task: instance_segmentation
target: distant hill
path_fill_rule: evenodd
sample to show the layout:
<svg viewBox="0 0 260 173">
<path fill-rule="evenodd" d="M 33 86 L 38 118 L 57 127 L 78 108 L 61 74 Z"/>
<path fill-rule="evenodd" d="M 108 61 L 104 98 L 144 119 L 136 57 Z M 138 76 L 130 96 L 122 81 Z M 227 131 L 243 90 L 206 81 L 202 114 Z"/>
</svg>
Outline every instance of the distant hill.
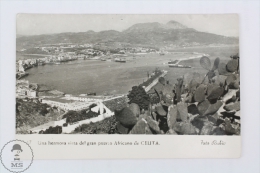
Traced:
<svg viewBox="0 0 260 173">
<path fill-rule="evenodd" d="M 170 21 L 166 24 L 162 24 L 157 22 L 151 23 L 142 23 L 136 24 L 121 32 L 113 30 L 110 30 L 98 32 L 91 31 L 75 33 L 69 33 L 51 34 L 45 35 L 25 36 L 21 36 L 17 37 L 17 49 L 30 47 L 45 44 L 70 43 L 82 44 L 83 43 L 104 43 L 111 42 L 124 43 L 134 45 L 148 45 L 158 47 L 165 46 L 171 44 L 175 44 L 179 45 L 187 43 L 196 43 L 205 45 L 212 44 L 238 44 L 240 39 L 233 37 L 229 37 L 208 33 L 198 31 L 192 28 L 189 28 L 175 21 Z"/>
</svg>

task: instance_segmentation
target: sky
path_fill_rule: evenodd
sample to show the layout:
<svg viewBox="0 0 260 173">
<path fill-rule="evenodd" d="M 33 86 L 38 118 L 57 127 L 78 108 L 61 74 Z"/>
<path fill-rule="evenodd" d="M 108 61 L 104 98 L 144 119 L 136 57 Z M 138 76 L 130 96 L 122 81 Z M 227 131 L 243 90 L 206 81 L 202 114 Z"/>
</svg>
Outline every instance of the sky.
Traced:
<svg viewBox="0 0 260 173">
<path fill-rule="evenodd" d="M 112 14 L 108 15 L 100 14 L 99 15 L 95 14 L 40 14 L 18 14 L 16 18 L 17 26 L 17 35 L 35 35 L 48 34 L 68 32 L 85 32 L 89 30 L 97 31 L 109 30 L 113 30 L 122 31 L 137 23 L 159 22 L 164 24 L 172 20 L 176 21 L 190 28 L 193 28 L 199 31 L 217 34 L 226 36 L 239 37 L 239 16 L 235 14 L 228 14 L 186 15 L 171 15 L 173 14 L 158 15 L 154 14 L 150 15 L 132 15 Z"/>
</svg>

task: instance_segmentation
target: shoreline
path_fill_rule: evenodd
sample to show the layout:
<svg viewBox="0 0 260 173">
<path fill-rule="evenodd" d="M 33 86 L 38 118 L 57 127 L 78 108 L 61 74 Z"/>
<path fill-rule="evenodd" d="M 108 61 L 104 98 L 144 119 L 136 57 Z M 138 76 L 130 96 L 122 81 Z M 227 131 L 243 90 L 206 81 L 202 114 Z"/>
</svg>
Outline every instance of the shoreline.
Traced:
<svg viewBox="0 0 260 173">
<path fill-rule="evenodd" d="M 48 89 L 44 91 L 40 91 L 41 93 L 45 95 L 44 93 L 47 93 L 45 94 L 49 95 L 48 92 L 48 91 L 55 90 L 65 94 L 69 94 L 67 93 L 66 93 L 57 89 L 53 88 L 49 88 L 49 87 L 50 86 L 46 86 L 47 85 L 40 83 L 36 83 L 39 85 L 39 89 L 41 86 L 45 86 L 46 89 L 47 87 Z M 200 57 L 206 54 L 201 53 L 199 55 L 193 56 L 192 55 L 194 54 L 190 53 L 191 54 L 190 57 L 186 58 L 181 58 L 180 57 L 179 62 L 191 59 L 201 58 Z M 89 59 L 89 61 L 101 61 L 98 59 Z M 62 63 L 58 64 L 60 65 L 65 64 L 66 62 Z M 103 94 L 101 94 L 101 96 L 106 96 Z M 77 59 L 74 61 L 78 60 L 82 60 L 80 59 Z M 44 64 L 47 65 L 51 65 L 49 64 Z M 34 68 L 34 67 L 35 66 L 31 67 Z M 17 80 L 19 80 L 18 78 Z M 27 69 L 26 70 L 27 72 Z"/>
<path fill-rule="evenodd" d="M 19 54 L 22 56 L 52 56 L 54 55 L 44 54 Z"/>
<path fill-rule="evenodd" d="M 239 45 L 233 44 L 229 45 L 219 45 L 205 46 L 194 46 L 180 47 L 175 47 L 168 50 L 179 50 L 183 49 L 183 50 L 191 48 L 217 48 L 221 47 L 219 48 L 224 47 L 239 47 Z"/>
</svg>

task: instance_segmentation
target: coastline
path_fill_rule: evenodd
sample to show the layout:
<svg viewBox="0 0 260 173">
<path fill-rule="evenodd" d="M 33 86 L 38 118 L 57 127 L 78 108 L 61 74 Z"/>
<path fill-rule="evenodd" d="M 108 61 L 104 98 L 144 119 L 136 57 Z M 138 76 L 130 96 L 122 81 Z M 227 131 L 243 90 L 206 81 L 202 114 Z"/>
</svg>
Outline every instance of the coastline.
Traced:
<svg viewBox="0 0 260 173">
<path fill-rule="evenodd" d="M 22 56 L 52 56 L 54 55 L 44 54 L 19 54 Z"/>
<path fill-rule="evenodd" d="M 48 92 L 52 90 L 56 91 L 60 91 L 58 92 L 66 94 L 66 90 L 65 92 L 61 90 L 53 88 L 51 90 L 48 86 L 44 86 L 48 88 L 47 91 L 45 91 L 41 92 L 41 96 L 45 96 L 46 95 L 47 97 L 52 95 L 53 94 L 48 94 Z M 198 55 L 192 56 L 192 55 L 191 51 L 190 54 L 191 54 L 190 57 L 186 58 L 179 58 L 179 60 L 180 62 L 186 60 L 199 58 L 204 55 L 206 54 L 201 53 Z M 98 59 L 92 59 L 89 61 L 101 61 Z M 45 85 L 41 83 L 40 83 L 36 83 L 40 86 Z M 80 59 L 75 59 L 75 61 L 78 60 L 82 60 Z M 47 63 L 45 64 L 43 65 L 50 65 Z M 62 65 L 65 63 L 60 63 L 60 65 Z M 101 94 L 101 96 L 104 96 L 104 94 Z M 32 68 L 34 67 L 36 66 L 32 66 Z M 24 70 L 27 71 L 27 69 Z M 18 78 L 17 80 L 19 80 Z M 113 95 L 112 93 L 111 95 Z M 55 96 L 54 94 L 53 96 Z M 148 55 L 149 57 L 149 54 Z"/>
</svg>

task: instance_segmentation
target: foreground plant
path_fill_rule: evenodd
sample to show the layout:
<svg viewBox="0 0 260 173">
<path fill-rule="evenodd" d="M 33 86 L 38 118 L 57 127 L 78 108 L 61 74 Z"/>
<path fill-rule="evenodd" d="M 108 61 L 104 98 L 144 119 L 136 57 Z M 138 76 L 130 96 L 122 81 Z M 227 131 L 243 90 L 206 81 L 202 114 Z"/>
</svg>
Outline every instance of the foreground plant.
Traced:
<svg viewBox="0 0 260 173">
<path fill-rule="evenodd" d="M 239 61 L 239 56 L 231 56 L 231 60 L 226 64 L 224 69 L 220 64 L 220 59 L 216 58 L 212 67 L 208 57 L 201 57 L 200 62 L 202 67 L 208 70 L 208 71 L 204 77 L 197 73 L 193 73 L 189 78 L 185 76 L 178 78 L 177 83 L 173 85 L 168 83 L 164 78 L 160 78 L 158 83 L 151 91 L 150 96 L 145 92 L 144 88 L 136 86 L 128 93 L 129 105 L 115 112 L 116 123 L 115 127 L 118 134 L 157 134 L 180 135 L 240 135 L 240 92 L 239 71 L 238 67 Z M 208 76 L 208 82 L 204 81 Z M 220 72 L 225 69 L 225 73 Z"/>
</svg>

